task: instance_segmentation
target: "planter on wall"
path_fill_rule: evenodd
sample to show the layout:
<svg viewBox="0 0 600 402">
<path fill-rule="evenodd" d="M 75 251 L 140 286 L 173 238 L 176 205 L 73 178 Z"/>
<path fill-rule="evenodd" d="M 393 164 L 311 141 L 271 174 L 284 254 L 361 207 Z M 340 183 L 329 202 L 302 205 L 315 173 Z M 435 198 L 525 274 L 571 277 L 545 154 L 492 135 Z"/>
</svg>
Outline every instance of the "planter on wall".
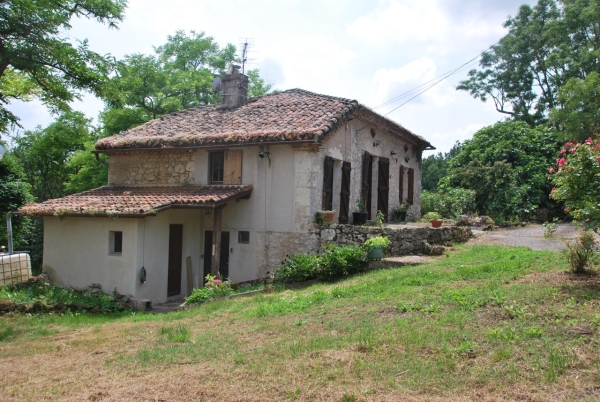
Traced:
<svg viewBox="0 0 600 402">
<path fill-rule="evenodd" d="M 366 222 L 368 218 L 368 213 L 366 212 L 353 212 L 353 224 L 356 225 L 364 225 Z"/>
<path fill-rule="evenodd" d="M 334 222 L 335 210 L 331 211 L 318 211 L 317 214 L 317 223 L 322 224 L 331 224 Z"/>
<path fill-rule="evenodd" d="M 442 220 L 431 220 L 431 223 L 432 227 L 437 228 L 441 227 L 443 222 Z"/>
<path fill-rule="evenodd" d="M 379 247 L 373 247 L 367 254 L 367 259 L 370 260 L 381 260 L 383 257 L 383 248 Z"/>
</svg>

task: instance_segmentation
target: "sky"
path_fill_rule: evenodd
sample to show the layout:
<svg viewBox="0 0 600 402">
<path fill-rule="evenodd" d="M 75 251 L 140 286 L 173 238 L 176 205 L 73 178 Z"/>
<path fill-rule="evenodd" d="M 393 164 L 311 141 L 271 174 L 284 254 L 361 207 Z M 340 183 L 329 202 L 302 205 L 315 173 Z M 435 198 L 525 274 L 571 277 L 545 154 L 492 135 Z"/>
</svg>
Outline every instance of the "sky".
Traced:
<svg viewBox="0 0 600 402">
<path fill-rule="evenodd" d="M 436 152 L 448 152 L 455 142 L 469 139 L 479 129 L 503 119 L 490 102 L 486 103 L 473 99 L 467 92 L 455 90 L 458 83 L 467 78 L 468 68 L 450 77 L 413 100 L 398 108 L 409 96 L 385 106 L 378 106 L 443 74 L 464 64 L 498 41 L 507 31 L 502 25 L 510 15 L 516 15 L 521 4 L 536 4 L 533 0 L 220 0 L 129 0 L 125 16 L 118 29 L 110 29 L 92 20 L 73 20 L 69 40 L 88 39 L 91 50 L 118 58 L 135 53 L 149 54 L 178 30 L 204 32 L 222 46 L 231 43 L 237 46 L 247 38 L 252 42 L 249 68 L 259 68 L 262 77 L 279 90 L 300 88 L 319 93 L 353 99 L 392 119 L 411 131 L 425 138 L 437 148 Z M 38 101 L 28 103 L 14 102 L 8 108 L 20 117 L 25 130 L 50 124 L 54 119 Z M 90 95 L 85 95 L 83 101 L 74 103 L 72 107 L 95 119 L 104 103 Z"/>
</svg>

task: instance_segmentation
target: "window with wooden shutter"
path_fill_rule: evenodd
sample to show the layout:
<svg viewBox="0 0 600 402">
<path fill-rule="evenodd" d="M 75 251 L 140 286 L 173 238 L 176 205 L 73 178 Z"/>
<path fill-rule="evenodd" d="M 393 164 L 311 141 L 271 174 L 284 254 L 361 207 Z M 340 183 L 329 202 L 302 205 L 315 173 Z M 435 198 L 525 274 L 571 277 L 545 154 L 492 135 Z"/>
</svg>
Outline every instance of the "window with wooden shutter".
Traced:
<svg viewBox="0 0 600 402">
<path fill-rule="evenodd" d="M 242 184 L 242 164 L 243 150 L 229 150 L 225 151 L 224 158 L 224 163 L 223 184 L 234 185 L 238 185 Z"/>
<path fill-rule="evenodd" d="M 379 157 L 378 166 L 378 188 L 377 209 L 382 212 L 385 217 L 386 222 L 388 215 L 389 191 L 389 167 L 390 163 L 388 158 Z"/>
<path fill-rule="evenodd" d="M 405 171 L 404 166 L 401 165 L 400 167 L 399 178 L 399 203 L 401 204 L 403 203 L 404 193 L 404 173 Z"/>
<path fill-rule="evenodd" d="M 325 156 L 324 167 L 323 189 L 322 200 L 322 210 L 330 211 L 333 210 L 333 167 L 334 165 L 332 156 Z"/>
<path fill-rule="evenodd" d="M 342 168 L 341 187 L 340 200 L 339 223 L 342 224 L 347 224 L 349 221 L 349 205 L 350 191 L 351 169 L 351 162 L 342 162 Z"/>
<path fill-rule="evenodd" d="M 407 203 L 411 205 L 415 204 L 414 203 L 414 169 L 410 168 L 408 170 L 408 196 Z"/>
<path fill-rule="evenodd" d="M 362 168 L 362 187 L 361 196 L 363 199 L 368 216 L 369 219 L 371 219 L 371 204 L 372 182 L 372 167 L 373 157 L 369 153 L 365 151 L 363 155 Z"/>
</svg>

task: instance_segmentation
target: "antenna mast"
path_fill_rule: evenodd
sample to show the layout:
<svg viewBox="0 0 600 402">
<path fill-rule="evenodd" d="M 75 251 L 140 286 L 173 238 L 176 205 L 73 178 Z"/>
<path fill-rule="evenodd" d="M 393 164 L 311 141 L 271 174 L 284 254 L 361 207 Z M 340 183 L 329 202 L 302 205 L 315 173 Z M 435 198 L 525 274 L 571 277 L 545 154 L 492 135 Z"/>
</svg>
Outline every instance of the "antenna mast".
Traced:
<svg viewBox="0 0 600 402">
<path fill-rule="evenodd" d="M 254 47 L 254 39 L 250 38 L 240 38 L 240 46 L 242 50 L 241 54 L 242 70 L 242 74 L 245 74 L 245 64 L 251 61 L 251 59 L 248 59 L 248 53 L 250 52 L 250 48 Z"/>
</svg>

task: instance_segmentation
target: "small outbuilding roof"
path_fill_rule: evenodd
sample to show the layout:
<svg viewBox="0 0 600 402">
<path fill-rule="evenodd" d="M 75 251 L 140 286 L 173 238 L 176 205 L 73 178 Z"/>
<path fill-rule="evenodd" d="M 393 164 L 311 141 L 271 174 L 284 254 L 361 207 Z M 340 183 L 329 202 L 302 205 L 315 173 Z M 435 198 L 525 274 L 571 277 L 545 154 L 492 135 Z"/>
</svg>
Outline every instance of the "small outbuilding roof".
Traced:
<svg viewBox="0 0 600 402">
<path fill-rule="evenodd" d="M 189 186 L 131 187 L 103 187 L 64 197 L 34 204 L 28 204 L 18 209 L 23 215 L 36 216 L 133 216 L 137 217 L 153 215 L 162 210 L 170 208 L 213 208 L 243 197 L 249 197 L 253 188 L 252 185 L 215 185 L 209 186 L 187 185 Z"/>
<path fill-rule="evenodd" d="M 100 152 L 115 150 L 194 147 L 202 147 L 221 144 L 226 145 L 272 142 L 320 142 L 338 126 L 351 117 L 358 117 L 368 122 L 382 126 L 398 135 L 403 135 L 425 149 L 432 149 L 431 144 L 421 137 L 414 134 L 397 123 L 378 114 L 354 100 L 318 94 L 300 89 L 289 90 L 249 99 L 248 104 L 234 109 L 229 109 L 216 105 L 199 107 L 172 113 L 146 123 L 120 134 L 99 140 L 96 144 L 96 150 Z"/>
</svg>

